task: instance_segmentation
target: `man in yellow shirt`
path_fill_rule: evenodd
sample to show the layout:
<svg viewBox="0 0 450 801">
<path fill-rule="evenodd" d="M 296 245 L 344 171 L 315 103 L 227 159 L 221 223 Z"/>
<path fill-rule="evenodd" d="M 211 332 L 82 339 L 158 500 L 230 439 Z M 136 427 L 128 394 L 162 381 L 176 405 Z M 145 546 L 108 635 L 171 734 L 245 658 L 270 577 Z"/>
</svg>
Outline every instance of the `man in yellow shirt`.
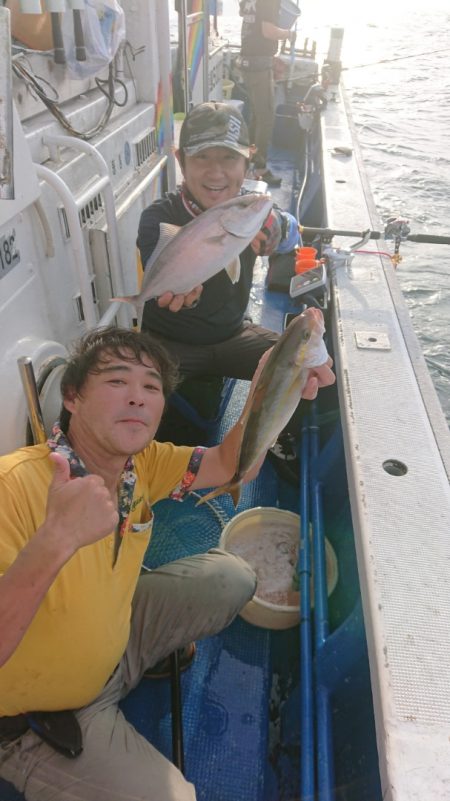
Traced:
<svg viewBox="0 0 450 801">
<path fill-rule="evenodd" d="M 151 534 L 153 504 L 168 495 L 179 499 L 190 490 L 224 484 L 234 473 L 240 434 L 238 421 L 218 446 L 209 449 L 174 446 L 153 441 L 166 401 L 174 387 L 175 373 L 165 350 L 146 334 L 110 327 L 87 335 L 68 364 L 62 382 L 63 409 L 47 444 L 24 448 L 0 459 L 0 776 L 12 782 L 29 800 L 87 801 L 194 801 L 195 791 L 178 770 L 128 724 L 117 704 L 139 681 L 145 670 L 193 640 L 214 634 L 229 624 L 255 591 L 255 576 L 245 561 L 217 549 L 169 564 L 140 576 L 142 562 Z M 72 760 L 47 743 L 33 729 L 34 711 L 60 713 L 72 709 L 68 716 L 83 741 L 72 747 Z"/>
</svg>

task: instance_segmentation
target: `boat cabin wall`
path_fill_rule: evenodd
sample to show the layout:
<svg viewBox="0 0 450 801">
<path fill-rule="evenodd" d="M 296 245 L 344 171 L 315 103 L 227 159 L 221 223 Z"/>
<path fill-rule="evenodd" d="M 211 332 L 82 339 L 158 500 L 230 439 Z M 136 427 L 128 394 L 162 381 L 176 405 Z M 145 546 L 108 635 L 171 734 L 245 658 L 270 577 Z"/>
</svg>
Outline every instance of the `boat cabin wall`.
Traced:
<svg viewBox="0 0 450 801">
<path fill-rule="evenodd" d="M 4 453 L 26 444 L 27 407 L 17 364 L 18 357 L 31 358 L 47 424 L 59 402 L 58 386 L 51 371 L 67 353 L 71 343 L 91 327 L 115 321 L 129 326 L 132 322 L 132 308 L 123 304 L 115 317 L 111 312 L 111 297 L 136 293 L 140 281 L 135 241 L 141 212 L 148 204 L 175 185 L 171 84 L 173 50 L 167 0 L 156 0 L 152 3 L 124 2 L 127 44 L 118 54 L 114 63 L 116 101 L 109 119 L 91 139 L 70 135 L 39 98 L 33 97 L 23 80 L 14 74 L 13 91 L 15 113 L 14 140 L 15 199 L 3 205 L 0 220 L 0 249 L 3 261 L 0 276 L 0 323 L 2 331 L 0 378 L 2 389 L 2 422 L 0 426 L 0 451 Z M 24 64 L 29 72 L 38 75 L 58 93 L 59 107 L 74 130 L 84 132 L 96 127 L 105 111 L 107 100 L 93 78 L 77 81 L 71 78 L 64 66 L 53 62 L 52 54 L 27 54 Z M 222 100 L 223 51 L 220 46 L 210 53 L 208 87 L 212 99 Z M 203 100 L 203 70 L 200 63 L 193 85 L 194 102 Z"/>
<path fill-rule="evenodd" d="M 27 409 L 17 363 L 19 356 L 31 358 L 40 389 L 48 384 L 49 365 L 58 364 L 72 342 L 89 328 L 102 322 L 103 315 L 111 309 L 110 297 L 136 292 L 138 281 L 135 240 L 141 211 L 174 183 L 175 169 L 171 169 L 172 127 L 164 122 L 170 118 L 170 46 L 168 14 L 166 0 L 157 0 L 152 4 L 126 3 L 127 38 L 135 55 L 127 48 L 128 57 L 116 58 L 116 72 L 129 91 L 124 107 L 115 106 L 107 124 L 87 143 L 65 131 L 40 100 L 33 99 L 24 83 L 15 76 L 13 91 L 15 99 L 14 153 L 15 199 L 2 203 L 0 219 L 0 323 L 2 334 L 0 357 L 2 420 L 0 427 L 0 452 L 5 453 L 26 443 Z M 92 81 L 74 81 L 67 76 L 63 65 L 55 65 L 49 56 L 27 55 L 28 68 L 43 76 L 57 89 L 65 116 L 76 129 L 85 130 L 96 125 L 105 110 L 105 97 Z M 131 324 L 131 308 L 123 304 L 115 320 L 122 324 Z M 124 89 L 117 85 L 116 100 L 124 101 Z M 52 137 L 67 136 L 56 143 Z"/>
<path fill-rule="evenodd" d="M 121 79 L 133 77 L 133 87 L 136 94 L 136 102 L 143 101 L 156 102 L 161 72 L 171 72 L 167 68 L 170 59 L 169 44 L 169 23 L 167 3 L 163 0 L 154 0 L 150 4 L 139 0 L 124 0 L 121 4 L 124 14 L 126 38 L 119 49 L 114 65 L 116 77 Z M 105 80 L 108 75 L 107 63 L 100 72 L 89 74 L 92 50 L 87 50 L 87 61 L 76 63 L 65 38 L 66 64 L 55 64 L 52 49 L 46 49 L 49 43 L 48 37 L 43 40 L 38 33 L 35 39 L 20 35 L 30 16 L 12 9 L 13 56 L 17 56 L 21 48 L 27 48 L 23 59 L 19 60 L 31 73 L 39 77 L 39 83 L 51 99 L 63 103 L 75 98 L 80 104 L 80 96 L 98 90 L 96 79 Z M 43 104 L 23 81 L 14 80 L 14 97 L 22 121 L 42 112 Z M 61 15 L 63 32 L 72 25 L 72 13 L 68 11 Z M 32 15 L 37 20 L 32 27 L 39 29 L 38 21 L 42 18 L 46 27 L 50 28 L 50 14 Z M 32 52 L 28 49 L 33 46 L 44 52 Z M 74 70 L 79 74 L 79 78 L 74 77 Z M 17 0 L 7 0 L 10 5 Z M 98 0 L 99 9 L 102 3 Z"/>
</svg>

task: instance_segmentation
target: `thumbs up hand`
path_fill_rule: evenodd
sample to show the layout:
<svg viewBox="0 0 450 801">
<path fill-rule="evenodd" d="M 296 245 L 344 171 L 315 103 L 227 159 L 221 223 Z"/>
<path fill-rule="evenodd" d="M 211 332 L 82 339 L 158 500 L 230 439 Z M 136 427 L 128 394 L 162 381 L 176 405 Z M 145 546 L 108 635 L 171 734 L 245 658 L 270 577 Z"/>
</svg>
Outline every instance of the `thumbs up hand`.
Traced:
<svg viewBox="0 0 450 801">
<path fill-rule="evenodd" d="M 49 489 L 47 504 L 47 514 L 44 526 L 57 537 L 61 545 L 66 544 L 69 553 L 73 553 L 81 547 L 96 542 L 111 533 L 118 524 L 118 511 L 102 478 L 96 475 L 88 475 L 71 479 L 69 462 L 60 454 L 53 452 L 48 456 L 56 468 Z"/>
</svg>

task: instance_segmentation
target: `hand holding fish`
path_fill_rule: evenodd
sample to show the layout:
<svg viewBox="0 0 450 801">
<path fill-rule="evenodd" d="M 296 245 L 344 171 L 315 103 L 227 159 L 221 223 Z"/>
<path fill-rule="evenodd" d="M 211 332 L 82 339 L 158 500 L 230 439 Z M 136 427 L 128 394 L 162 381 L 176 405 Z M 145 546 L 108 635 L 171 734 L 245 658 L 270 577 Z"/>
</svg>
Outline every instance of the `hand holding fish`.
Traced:
<svg viewBox="0 0 450 801">
<path fill-rule="evenodd" d="M 281 241 L 282 233 L 280 215 L 277 211 L 272 209 L 261 229 L 256 235 L 250 244 L 253 251 L 257 256 L 271 255 L 276 249 Z"/>
<path fill-rule="evenodd" d="M 333 360 L 329 356 L 327 361 L 322 365 L 310 369 L 305 387 L 302 393 L 302 398 L 308 400 L 312 400 L 316 398 L 319 388 L 334 385 L 336 378 L 332 370 Z"/>
<path fill-rule="evenodd" d="M 242 484 L 255 476 L 266 453 L 290 419 L 304 393 L 310 398 L 316 395 L 319 386 L 333 383 L 334 377 L 331 371 L 331 363 L 323 339 L 324 330 L 323 315 L 319 309 L 309 308 L 293 320 L 274 347 L 265 353 L 258 364 L 247 401 L 240 419 L 241 435 L 237 447 L 235 472 L 230 481 L 203 497 L 199 503 L 226 492 L 230 493 L 236 506 L 239 501 Z"/>
<path fill-rule="evenodd" d="M 169 291 L 165 292 L 159 297 L 157 302 L 159 307 L 168 309 L 173 312 L 177 312 L 184 308 L 188 309 L 193 308 L 197 305 L 203 290 L 203 285 L 199 285 L 186 294 L 175 294 Z"/>
</svg>

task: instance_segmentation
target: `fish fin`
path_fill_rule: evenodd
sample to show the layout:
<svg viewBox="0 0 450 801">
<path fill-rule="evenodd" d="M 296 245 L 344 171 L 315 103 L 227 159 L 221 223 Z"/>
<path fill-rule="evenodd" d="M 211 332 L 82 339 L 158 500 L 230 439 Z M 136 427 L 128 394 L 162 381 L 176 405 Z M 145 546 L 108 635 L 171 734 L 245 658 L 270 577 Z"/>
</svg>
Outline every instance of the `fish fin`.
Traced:
<svg viewBox="0 0 450 801">
<path fill-rule="evenodd" d="M 236 509 L 239 503 L 241 492 L 242 483 L 238 482 L 232 487 L 230 487 L 229 494 L 231 495 L 235 509 Z"/>
<path fill-rule="evenodd" d="M 133 305 L 137 308 L 139 300 L 139 295 L 131 295 L 129 296 L 122 296 L 114 297 L 110 299 L 110 302 L 124 302 L 129 303 Z"/>
<path fill-rule="evenodd" d="M 153 265 L 161 253 L 174 238 L 181 229 L 181 226 L 177 226 L 169 223 L 161 222 L 160 225 L 160 234 L 156 245 L 144 267 L 144 274 L 142 284 L 142 289 L 144 289 Z"/>
<path fill-rule="evenodd" d="M 154 254 L 156 254 L 155 259 L 159 254 L 172 240 L 178 233 L 181 229 L 181 227 L 170 223 L 160 222 L 160 233 L 157 244 L 152 254 L 151 261 Z"/>
<path fill-rule="evenodd" d="M 235 509 L 240 501 L 242 481 L 233 478 L 230 482 L 208 493 L 199 500 L 195 505 L 198 506 L 206 502 L 227 492 L 231 495 Z"/>
<path fill-rule="evenodd" d="M 244 240 L 246 239 L 251 241 L 256 234 L 255 229 L 255 213 L 253 209 L 245 205 L 245 196 L 243 196 L 244 206 L 225 209 L 221 216 L 220 222 L 225 231 L 238 238 Z M 265 211 L 263 219 L 261 221 L 261 225 L 270 212 L 273 203 L 272 201 Z"/>
<path fill-rule="evenodd" d="M 262 383 L 258 383 L 255 389 L 253 395 L 251 407 L 253 412 L 258 412 L 265 398 L 267 393 L 267 389 L 269 385 L 268 382 Z"/>
<path fill-rule="evenodd" d="M 226 233 L 222 232 L 223 233 L 215 234 L 216 235 L 211 234 L 205 237 L 204 239 L 204 243 L 215 244 L 222 244 L 226 236 Z"/>
<path fill-rule="evenodd" d="M 230 279 L 233 284 L 239 280 L 240 274 L 240 268 L 241 270 L 239 255 L 225 268 L 228 274 Z"/>
<path fill-rule="evenodd" d="M 241 239 L 245 239 L 251 234 L 254 229 L 254 223 L 253 216 L 249 217 L 245 215 L 245 209 L 239 209 L 233 208 L 225 211 L 221 216 L 220 223 L 226 232 Z"/>
</svg>

